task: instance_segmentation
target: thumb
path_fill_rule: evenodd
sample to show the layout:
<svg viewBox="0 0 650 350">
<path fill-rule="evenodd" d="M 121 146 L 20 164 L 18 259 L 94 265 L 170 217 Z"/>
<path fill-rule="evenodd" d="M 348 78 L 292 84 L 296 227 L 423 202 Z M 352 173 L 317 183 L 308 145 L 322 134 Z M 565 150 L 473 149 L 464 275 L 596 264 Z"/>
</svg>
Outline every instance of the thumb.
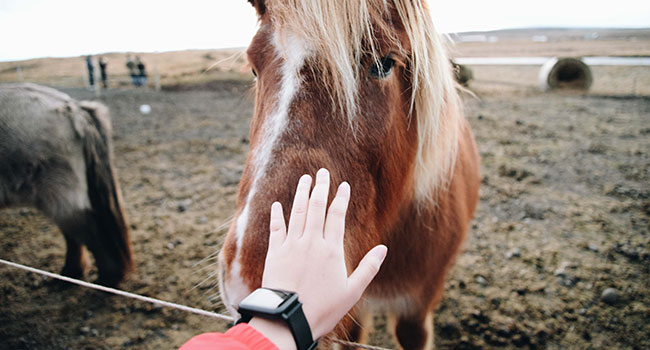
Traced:
<svg viewBox="0 0 650 350">
<path fill-rule="evenodd" d="M 387 247 L 384 245 L 378 245 L 369 251 L 360 262 L 358 266 L 350 276 L 348 282 L 350 288 L 350 292 L 360 297 L 375 276 L 378 272 L 387 254 Z"/>
</svg>

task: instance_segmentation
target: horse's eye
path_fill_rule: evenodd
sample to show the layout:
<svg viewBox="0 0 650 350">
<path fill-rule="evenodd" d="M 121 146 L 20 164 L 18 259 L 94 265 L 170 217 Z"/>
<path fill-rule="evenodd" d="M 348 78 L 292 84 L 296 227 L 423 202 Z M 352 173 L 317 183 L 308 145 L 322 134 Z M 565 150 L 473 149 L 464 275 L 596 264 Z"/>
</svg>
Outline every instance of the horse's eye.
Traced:
<svg viewBox="0 0 650 350">
<path fill-rule="evenodd" d="M 375 62 L 371 65 L 369 73 L 372 78 L 379 79 L 386 78 L 391 73 L 394 66 L 395 60 L 387 56 L 383 56 L 379 61 Z"/>
<path fill-rule="evenodd" d="M 256 73 L 255 69 L 251 69 L 252 73 L 255 77 L 257 77 L 257 73 Z"/>
</svg>

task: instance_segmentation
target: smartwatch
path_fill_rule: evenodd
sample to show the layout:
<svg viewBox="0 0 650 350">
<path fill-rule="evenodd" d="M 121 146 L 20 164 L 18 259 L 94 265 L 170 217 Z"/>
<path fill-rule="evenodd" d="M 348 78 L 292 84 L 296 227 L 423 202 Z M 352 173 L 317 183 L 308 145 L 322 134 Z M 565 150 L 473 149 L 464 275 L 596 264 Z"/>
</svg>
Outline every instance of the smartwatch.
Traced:
<svg viewBox="0 0 650 350">
<path fill-rule="evenodd" d="M 298 299 L 298 295 L 293 292 L 264 288 L 258 288 L 240 302 L 238 309 L 241 317 L 236 323 L 247 323 L 254 317 L 259 317 L 272 320 L 282 320 L 287 323 L 296 343 L 298 350 L 309 350 L 316 349 L 317 343 L 313 338 L 310 328 L 302 309 L 302 304 Z"/>
</svg>

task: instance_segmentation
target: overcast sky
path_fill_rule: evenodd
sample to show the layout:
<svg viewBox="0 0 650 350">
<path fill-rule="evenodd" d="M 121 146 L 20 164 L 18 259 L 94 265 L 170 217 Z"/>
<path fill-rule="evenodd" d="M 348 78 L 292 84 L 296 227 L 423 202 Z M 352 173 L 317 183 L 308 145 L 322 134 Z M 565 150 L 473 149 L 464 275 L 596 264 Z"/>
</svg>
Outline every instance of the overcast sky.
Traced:
<svg viewBox="0 0 650 350">
<path fill-rule="evenodd" d="M 109 1 L 79 0 L 0 0 L 0 61 L 24 59 L 47 56 L 59 57 L 108 52 L 141 51 L 160 51 L 209 48 L 246 47 L 256 30 L 256 18 L 253 10 L 245 0 L 215 0 L 207 1 L 191 0 L 175 1 L 153 0 L 115 0 Z M 523 0 L 461 1 L 430 1 L 432 14 L 440 32 L 453 32 L 525 27 L 650 27 L 650 1 L 628 0 L 607 1 L 601 0 L 548 0 L 537 2 Z M 309 1 L 328 1 L 324 0 L 304 0 Z"/>
</svg>

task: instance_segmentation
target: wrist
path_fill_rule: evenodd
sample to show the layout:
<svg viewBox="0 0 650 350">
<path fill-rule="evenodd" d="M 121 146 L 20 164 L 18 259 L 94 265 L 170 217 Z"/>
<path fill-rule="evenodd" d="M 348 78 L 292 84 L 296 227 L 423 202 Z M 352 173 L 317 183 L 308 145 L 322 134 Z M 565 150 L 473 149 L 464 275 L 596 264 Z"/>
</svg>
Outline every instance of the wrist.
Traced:
<svg viewBox="0 0 650 350">
<path fill-rule="evenodd" d="M 267 288 L 258 288 L 240 302 L 238 310 L 241 316 L 237 323 L 247 322 L 250 326 L 250 321 L 254 318 L 263 319 L 252 323 L 260 326 L 265 335 L 273 337 L 273 331 L 280 332 L 281 337 L 277 337 L 277 341 L 283 341 L 287 332 L 291 335 L 295 344 L 295 348 L 302 350 L 310 350 L 315 349 L 317 342 L 314 341 L 308 322 L 303 312 L 302 304 L 298 299 L 298 294 L 291 292 Z M 278 323 L 283 327 L 277 327 Z"/>
<path fill-rule="evenodd" d="M 272 342 L 280 349 L 285 350 L 293 350 L 297 349 L 296 343 L 292 334 L 286 323 L 280 320 L 270 320 L 258 317 L 254 317 L 247 323 L 254 328 Z"/>
</svg>

